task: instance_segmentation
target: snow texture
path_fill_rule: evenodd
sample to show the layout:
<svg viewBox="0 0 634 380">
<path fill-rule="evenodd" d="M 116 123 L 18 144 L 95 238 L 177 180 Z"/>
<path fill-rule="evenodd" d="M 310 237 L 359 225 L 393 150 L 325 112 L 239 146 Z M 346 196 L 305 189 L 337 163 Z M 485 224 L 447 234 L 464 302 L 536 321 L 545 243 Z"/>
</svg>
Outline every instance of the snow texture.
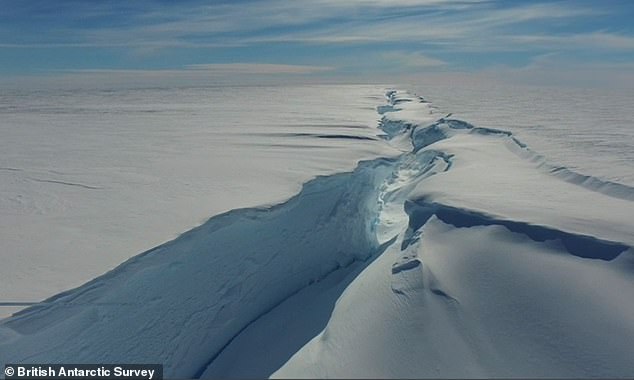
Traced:
<svg viewBox="0 0 634 380">
<path fill-rule="evenodd" d="M 381 146 L 388 156 L 360 161 L 353 171 L 318 176 L 304 183 L 299 194 L 274 206 L 235 209 L 215 216 L 176 239 L 131 258 L 113 270 L 77 288 L 56 295 L 0 322 L 0 358 L 5 362 L 163 362 L 166 377 L 239 378 L 274 378 L 569 377 L 631 377 L 634 372 L 634 294 L 634 238 L 631 217 L 634 213 L 634 188 L 551 164 L 508 131 L 476 126 L 442 113 L 426 100 L 403 91 L 387 91 L 387 104 L 377 106 L 379 133 L 342 138 L 317 131 L 301 138 Z"/>
<path fill-rule="evenodd" d="M 221 87 L 96 91 L 3 92 L 0 96 L 0 272 L 0 303 L 33 303 L 87 282 L 133 256 L 165 242 L 219 214 L 235 209 L 278 204 L 298 193 L 304 183 L 319 175 L 327 175 L 353 170 L 359 160 L 399 154 L 378 137 L 376 105 L 382 98 L 382 88 L 374 86 L 272 86 L 266 87 Z M 7 315 L 8 307 L 0 307 L 0 317 Z"/>
</svg>

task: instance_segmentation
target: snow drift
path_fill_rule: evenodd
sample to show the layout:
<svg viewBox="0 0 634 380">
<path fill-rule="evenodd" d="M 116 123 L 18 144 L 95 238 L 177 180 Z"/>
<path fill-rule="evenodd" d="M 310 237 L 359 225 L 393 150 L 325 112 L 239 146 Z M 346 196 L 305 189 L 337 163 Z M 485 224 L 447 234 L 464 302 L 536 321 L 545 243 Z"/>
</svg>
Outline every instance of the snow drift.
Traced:
<svg viewBox="0 0 634 380">
<path fill-rule="evenodd" d="M 234 210 L 214 218 L 174 240 L 131 259 L 111 272 L 18 313 L 0 323 L 0 358 L 5 362 L 163 362 L 167 377 L 239 378 L 272 377 L 626 377 L 634 374 L 634 296 L 630 290 L 634 282 L 633 188 L 553 167 L 506 131 L 479 127 L 445 116 L 424 99 L 399 91 L 387 92 L 388 104 L 377 107 L 385 140 L 402 151 L 401 156 L 364 161 L 352 172 L 320 177 L 306 183 L 298 195 L 275 207 Z"/>
</svg>

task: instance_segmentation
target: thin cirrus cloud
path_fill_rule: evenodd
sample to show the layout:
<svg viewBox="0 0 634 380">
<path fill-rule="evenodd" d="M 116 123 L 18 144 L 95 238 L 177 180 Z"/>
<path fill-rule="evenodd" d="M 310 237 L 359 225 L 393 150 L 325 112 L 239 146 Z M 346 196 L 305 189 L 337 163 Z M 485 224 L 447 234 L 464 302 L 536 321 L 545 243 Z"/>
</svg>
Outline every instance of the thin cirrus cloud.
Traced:
<svg viewBox="0 0 634 380">
<path fill-rule="evenodd" d="M 268 74 L 309 75 L 363 72 L 370 74 L 384 70 L 394 73 L 394 67 L 403 69 L 473 71 L 499 66 L 523 67 L 535 57 L 558 51 L 568 52 L 571 63 L 591 61 L 616 62 L 634 62 L 634 33 L 629 23 L 634 7 L 627 2 L 612 0 L 599 4 L 583 0 L 569 1 L 431 0 L 264 0 L 155 2 L 147 0 L 99 2 L 62 0 L 54 2 L 27 0 L 16 2 L 0 0 L 4 7 L 0 20 L 0 47 L 10 59 L 0 60 L 0 69 L 16 72 L 74 70 L 118 70 L 119 75 L 134 67 L 140 75 L 142 70 L 180 76 L 221 73 L 234 75 Z"/>
<path fill-rule="evenodd" d="M 587 47 L 604 50 L 634 50 L 634 36 L 629 36 L 601 31 L 596 32 L 554 36 L 552 35 L 524 35 L 512 36 L 507 38 L 512 42 L 559 49 L 563 50 Z"/>
<path fill-rule="evenodd" d="M 346 43 L 386 41 L 408 41 L 423 38 L 432 43 L 449 39 L 456 40 L 479 32 L 488 36 L 493 29 L 526 22 L 599 15 L 604 11 L 588 8 L 563 6 L 559 4 L 532 4 L 502 9 L 490 8 L 487 2 L 480 1 L 462 2 L 406 0 L 390 2 L 374 0 L 338 1 L 321 0 L 312 2 L 263 1 L 246 6 L 241 4 L 205 6 L 175 12 L 168 17 L 159 17 L 160 10 L 138 16 L 139 20 L 148 24 L 134 25 L 118 29 L 99 29 L 85 33 L 88 40 L 101 44 L 114 41 L 133 43 L 164 42 L 166 46 L 173 46 L 178 43 L 188 46 L 207 45 L 211 43 L 240 44 L 275 42 Z"/>
<path fill-rule="evenodd" d="M 162 41 L 168 48 L 180 43 L 184 47 L 195 46 L 207 46 L 211 44 L 238 45 L 269 42 L 350 43 L 365 41 L 388 40 L 401 37 L 398 35 L 370 33 L 372 25 L 398 23 L 403 17 L 403 12 L 410 10 L 420 10 L 438 11 L 460 7 L 462 9 L 482 3 L 482 1 L 396 0 L 392 2 L 364 0 L 341 1 L 319 0 L 310 2 L 302 1 L 293 2 L 273 0 L 244 4 L 239 2 L 228 4 L 205 5 L 174 9 L 159 9 L 133 16 L 136 22 L 120 28 L 98 28 L 82 33 L 87 40 L 99 45 L 105 45 L 109 43 L 139 45 L 146 43 L 160 44 Z M 347 36 L 346 29 L 355 34 Z"/>
<path fill-rule="evenodd" d="M 500 9 L 491 6 L 489 1 L 401 0 L 388 1 L 372 0 L 352 0 L 344 1 L 324 0 L 291 2 L 275 0 L 245 3 L 240 2 L 210 5 L 204 4 L 180 7 L 170 6 L 133 11 L 127 16 L 117 16 L 117 27 L 101 26 L 84 28 L 81 32 L 63 25 L 57 28 L 53 36 L 52 46 L 58 46 L 65 43 L 69 46 L 83 46 L 91 44 L 98 46 L 135 46 L 147 44 L 166 47 L 183 46 L 215 46 L 287 41 L 317 43 L 352 43 L 368 41 L 399 41 L 419 38 L 438 39 L 457 39 L 470 33 L 487 31 L 497 27 L 535 20 L 545 20 L 557 18 L 570 18 L 598 14 L 599 10 L 580 7 L 563 6 L 559 4 L 532 4 Z M 85 18 L 85 12 L 96 12 L 91 9 L 82 9 L 75 11 L 69 21 L 74 22 Z M 47 46 L 45 42 L 29 40 L 23 44 L 33 46 Z M 4 46 L 20 46 L 19 42 L 10 44 L 5 42 Z"/>
<path fill-rule="evenodd" d="M 475 40 L 484 42 L 491 41 L 491 46 L 505 50 L 502 44 L 495 40 L 501 30 L 513 35 L 512 27 L 518 24 L 524 24 L 532 22 L 548 22 L 559 19 L 573 19 L 583 17 L 597 16 L 605 13 L 605 10 L 577 7 L 571 8 L 556 4 L 530 4 L 507 9 L 475 8 L 468 12 L 453 13 L 449 12 L 424 15 L 412 15 L 406 14 L 390 18 L 378 18 L 371 23 L 357 23 L 352 21 L 343 25 L 331 25 L 312 31 L 270 36 L 262 36 L 249 40 L 253 42 L 290 41 L 301 42 L 322 43 L 377 42 L 422 41 L 426 43 L 441 45 L 450 42 L 452 49 L 469 46 Z M 514 43 L 506 43 L 507 47 L 515 49 Z"/>
<path fill-rule="evenodd" d="M 447 62 L 417 52 L 397 51 L 393 51 L 382 54 L 382 59 L 408 67 L 421 68 L 437 67 L 441 67 L 447 65 Z"/>
</svg>

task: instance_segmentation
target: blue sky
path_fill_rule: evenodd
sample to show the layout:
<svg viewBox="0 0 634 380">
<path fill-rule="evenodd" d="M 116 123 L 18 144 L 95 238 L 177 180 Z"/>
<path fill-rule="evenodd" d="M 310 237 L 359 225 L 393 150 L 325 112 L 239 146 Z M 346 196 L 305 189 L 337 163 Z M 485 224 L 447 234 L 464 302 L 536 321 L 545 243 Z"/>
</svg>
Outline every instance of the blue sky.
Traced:
<svg viewBox="0 0 634 380">
<path fill-rule="evenodd" d="M 405 0 L 315 0 L 158 1 L 24 0 L 0 0 L 0 79 L 57 77 L 94 81 L 137 78 L 170 78 L 174 82 L 196 82 L 202 79 L 231 81 L 251 77 L 320 79 L 360 81 L 426 76 L 430 77 L 465 76 L 530 81 L 567 80 L 571 82 L 592 80 L 620 84 L 633 78 L 634 66 L 634 1 L 583 1 Z"/>
</svg>

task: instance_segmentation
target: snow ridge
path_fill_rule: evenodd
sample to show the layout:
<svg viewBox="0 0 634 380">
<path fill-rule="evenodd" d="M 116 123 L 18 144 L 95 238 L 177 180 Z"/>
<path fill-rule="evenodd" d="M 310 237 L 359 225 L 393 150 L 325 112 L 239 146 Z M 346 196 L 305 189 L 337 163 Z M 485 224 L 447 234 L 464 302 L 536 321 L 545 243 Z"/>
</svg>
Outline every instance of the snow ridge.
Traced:
<svg viewBox="0 0 634 380">
<path fill-rule="evenodd" d="M 536 167 L 562 180 L 614 197 L 634 201 L 634 188 L 626 185 L 575 172 L 567 167 L 555 165 L 548 162 L 546 158 L 533 150 L 508 131 L 491 128 L 477 127 L 463 120 L 451 119 L 449 114 L 430 122 L 437 113 L 437 109 L 430 103 L 421 97 L 412 96 L 405 92 L 390 90 L 385 94 L 390 104 L 378 107 L 378 112 L 383 115 L 379 127 L 385 132 L 387 139 L 392 139 L 407 132 L 414 150 L 419 150 L 438 141 L 463 133 L 490 135 L 498 135 L 506 138 L 505 143 L 509 150 L 521 157 L 536 164 Z"/>
<path fill-rule="evenodd" d="M 391 90 L 386 93 L 389 105 L 378 107 L 378 111 L 382 116 L 379 126 L 385 133 L 384 137 L 390 140 L 398 140 L 400 136 L 406 135 L 411 144 L 411 153 L 405 152 L 401 158 L 403 162 L 409 156 L 413 155 L 417 161 L 422 162 L 431 154 L 431 158 L 444 160 L 447 166 L 443 171 L 447 171 L 451 168 L 454 155 L 437 148 L 435 143 L 460 135 L 478 135 L 487 138 L 500 138 L 502 144 L 519 157 L 531 163 L 535 168 L 566 182 L 612 197 L 634 202 L 634 188 L 624 185 L 577 173 L 567 168 L 550 164 L 544 157 L 533 151 L 514 136 L 511 132 L 492 128 L 477 127 L 465 121 L 449 118 L 452 114 L 430 121 L 436 113 L 436 109 L 422 97 L 412 96 L 405 92 Z M 497 220 L 492 216 L 486 216 L 486 212 L 480 212 L 426 200 L 421 192 L 410 201 L 405 201 L 405 211 L 409 210 L 407 205 L 418 204 L 424 209 L 433 209 L 430 215 L 440 212 L 447 215 L 450 211 L 454 214 L 461 213 L 463 221 L 470 218 L 472 225 L 481 224 L 500 224 L 508 227 L 512 224 L 531 224 L 520 220 Z M 539 235 L 543 235 L 542 241 L 548 239 L 554 239 L 556 235 L 567 236 L 564 240 L 572 239 L 573 234 L 543 226 L 530 226 L 531 229 L 544 229 Z M 606 241 L 600 252 L 611 251 L 606 257 L 616 257 L 618 253 L 613 252 L 612 246 L 618 252 L 625 251 L 629 246 L 623 242 L 614 242 Z M 578 236 L 585 243 L 576 245 L 590 244 L 589 241 L 601 242 L 601 239 L 591 236 Z M 412 114 L 431 115 L 418 121 L 410 119 Z M 420 172 L 423 173 L 430 168 L 428 162 Z M 596 251 L 599 247 L 591 247 L 588 251 Z M 580 253 L 581 257 L 593 254 L 587 253 Z M 480 222 L 476 223 L 474 219 L 477 214 Z M 420 183 L 420 177 L 414 181 Z"/>
</svg>

